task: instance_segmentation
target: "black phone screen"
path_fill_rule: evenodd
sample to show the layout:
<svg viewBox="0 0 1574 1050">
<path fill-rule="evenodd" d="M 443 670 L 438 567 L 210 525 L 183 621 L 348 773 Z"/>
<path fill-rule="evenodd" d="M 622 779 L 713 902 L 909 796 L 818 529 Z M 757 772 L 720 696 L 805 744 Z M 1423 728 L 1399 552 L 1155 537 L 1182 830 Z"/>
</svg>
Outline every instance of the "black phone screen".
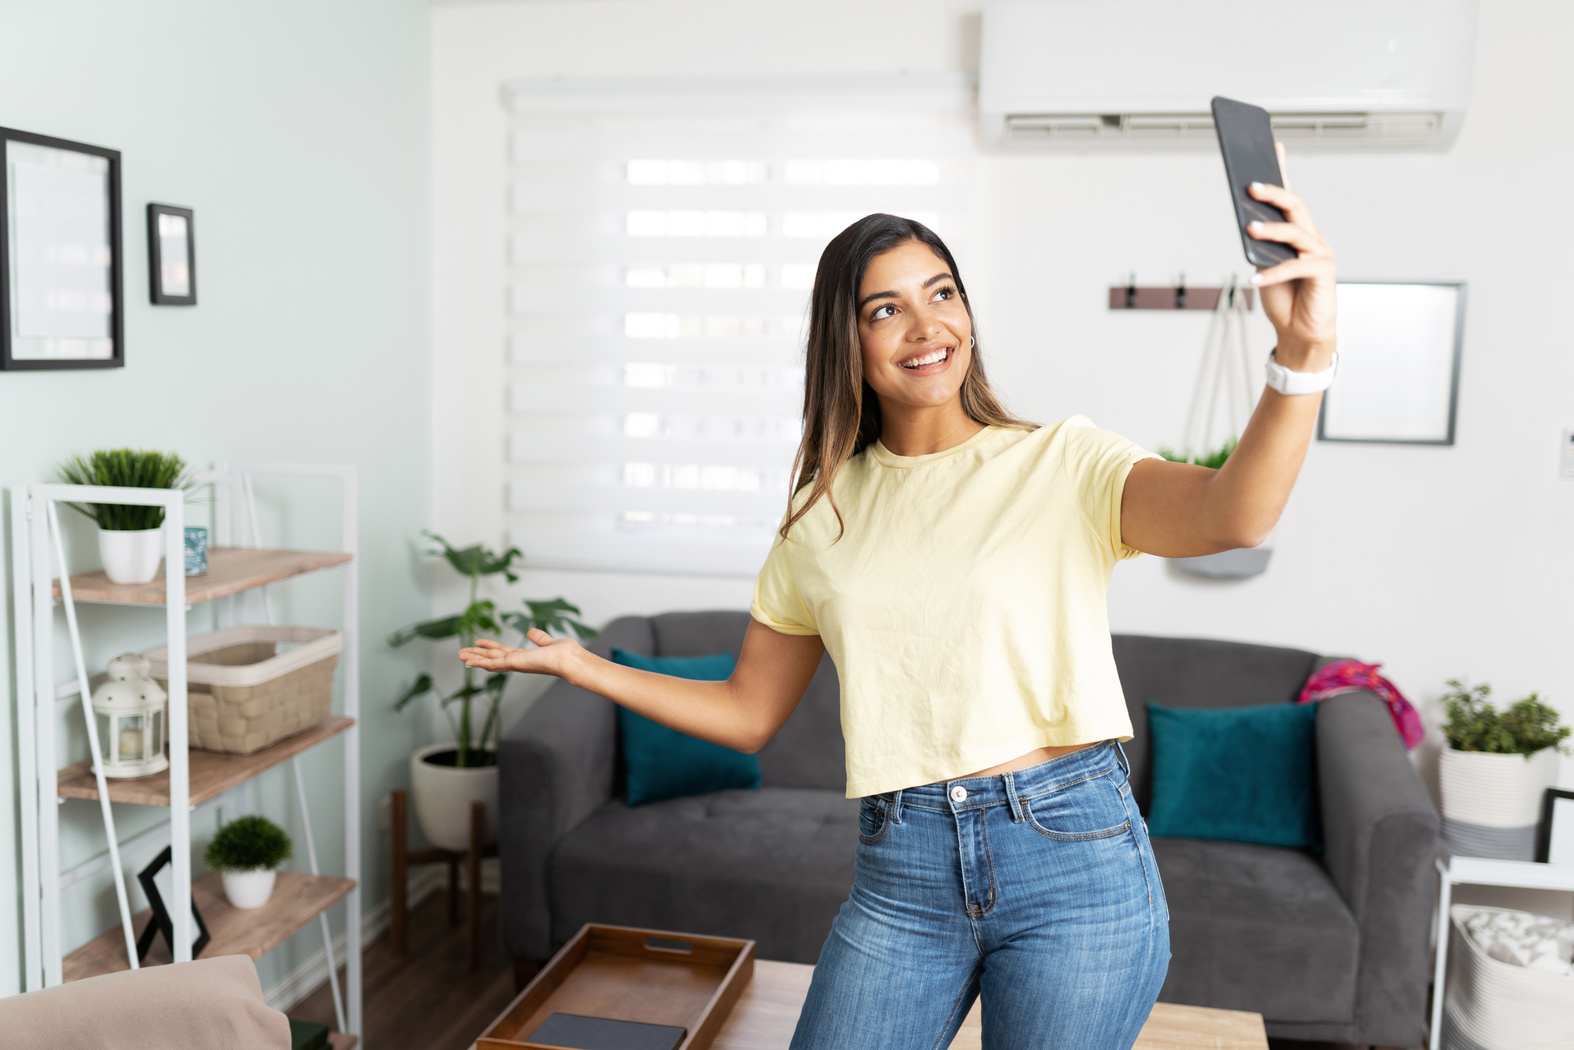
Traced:
<svg viewBox="0 0 1574 1050">
<path fill-rule="evenodd" d="M 1262 108 L 1220 96 L 1212 98 L 1212 112 L 1246 257 L 1255 266 L 1268 267 L 1299 257 L 1295 249 L 1284 243 L 1254 239 L 1245 230 L 1251 221 L 1284 222 L 1286 217 L 1277 207 L 1254 199 L 1246 191 L 1253 181 L 1283 186 L 1269 114 Z"/>
</svg>

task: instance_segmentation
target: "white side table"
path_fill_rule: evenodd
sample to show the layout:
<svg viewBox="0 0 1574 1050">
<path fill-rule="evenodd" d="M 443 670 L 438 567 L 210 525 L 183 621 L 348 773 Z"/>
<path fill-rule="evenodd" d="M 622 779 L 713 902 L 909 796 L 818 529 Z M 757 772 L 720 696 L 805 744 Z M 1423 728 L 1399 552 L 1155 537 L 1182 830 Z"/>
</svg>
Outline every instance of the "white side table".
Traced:
<svg viewBox="0 0 1574 1050">
<path fill-rule="evenodd" d="M 1446 968 L 1450 929 L 1449 913 L 1453 886 L 1457 884 L 1489 885 L 1535 889 L 1547 889 L 1574 892 L 1574 866 L 1462 856 L 1439 858 L 1436 864 L 1441 879 L 1437 920 L 1437 953 L 1435 967 L 1429 1050 L 1439 1050 L 1441 1025 L 1446 987 Z"/>
</svg>

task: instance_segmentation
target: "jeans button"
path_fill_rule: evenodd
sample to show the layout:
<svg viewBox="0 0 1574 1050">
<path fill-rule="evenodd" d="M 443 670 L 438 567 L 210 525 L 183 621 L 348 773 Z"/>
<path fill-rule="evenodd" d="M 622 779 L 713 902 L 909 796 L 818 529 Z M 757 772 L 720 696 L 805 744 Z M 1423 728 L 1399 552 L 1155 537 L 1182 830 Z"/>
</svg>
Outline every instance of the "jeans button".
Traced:
<svg viewBox="0 0 1574 1050">
<path fill-rule="evenodd" d="M 968 793 L 964 786 L 956 785 L 950 790 L 950 799 L 955 803 L 960 803 L 966 800 Z"/>
</svg>

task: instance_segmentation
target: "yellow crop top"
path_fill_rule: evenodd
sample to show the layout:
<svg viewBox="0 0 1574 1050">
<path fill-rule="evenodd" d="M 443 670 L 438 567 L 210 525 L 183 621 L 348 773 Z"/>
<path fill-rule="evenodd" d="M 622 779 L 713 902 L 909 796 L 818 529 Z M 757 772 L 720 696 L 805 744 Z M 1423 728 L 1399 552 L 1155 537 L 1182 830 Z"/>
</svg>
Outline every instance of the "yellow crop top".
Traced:
<svg viewBox="0 0 1574 1050">
<path fill-rule="evenodd" d="M 841 539 L 832 505 L 823 498 L 773 546 L 755 584 L 751 616 L 785 635 L 820 634 L 839 673 L 849 798 L 959 777 L 1042 748 L 1131 738 L 1131 726 L 1112 654 L 1105 597 L 1115 561 L 1139 554 L 1120 540 L 1121 493 L 1133 463 L 1153 455 L 1079 416 L 1031 431 L 989 426 L 957 446 L 929 456 L 899 457 L 877 442 L 847 462 L 832 486 L 846 526 Z"/>
</svg>

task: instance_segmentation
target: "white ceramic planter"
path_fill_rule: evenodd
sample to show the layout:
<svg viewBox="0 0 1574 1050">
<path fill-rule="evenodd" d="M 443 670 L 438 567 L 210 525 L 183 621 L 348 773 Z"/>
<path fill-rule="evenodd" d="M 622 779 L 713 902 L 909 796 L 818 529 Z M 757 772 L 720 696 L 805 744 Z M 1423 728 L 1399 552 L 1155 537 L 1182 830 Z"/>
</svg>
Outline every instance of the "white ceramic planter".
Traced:
<svg viewBox="0 0 1574 1050">
<path fill-rule="evenodd" d="M 1439 773 L 1444 843 L 1452 854 L 1516 860 L 1533 860 L 1535 835 L 1545 789 L 1555 784 L 1559 770 L 1559 754 L 1555 748 L 1546 748 L 1530 756 L 1467 752 L 1445 747 L 1440 755 Z"/>
<path fill-rule="evenodd" d="M 436 765 L 425 760 L 429 756 L 455 750 L 452 743 L 426 745 L 411 756 L 411 787 L 418 823 L 429 842 L 440 848 L 463 852 L 469 848 L 470 809 L 472 801 L 482 801 L 486 811 L 486 830 L 483 845 L 496 840 L 498 797 L 497 765 L 467 768 Z"/>
<path fill-rule="evenodd" d="M 102 563 L 106 574 L 111 582 L 125 584 L 147 583 L 153 580 L 157 573 L 162 554 L 162 527 L 152 529 L 123 531 L 98 529 L 98 541 Z"/>
<path fill-rule="evenodd" d="M 233 907 L 244 910 L 259 908 L 271 897 L 276 877 L 276 869 L 253 869 L 242 871 L 221 870 L 221 877 L 225 896 Z"/>
</svg>

